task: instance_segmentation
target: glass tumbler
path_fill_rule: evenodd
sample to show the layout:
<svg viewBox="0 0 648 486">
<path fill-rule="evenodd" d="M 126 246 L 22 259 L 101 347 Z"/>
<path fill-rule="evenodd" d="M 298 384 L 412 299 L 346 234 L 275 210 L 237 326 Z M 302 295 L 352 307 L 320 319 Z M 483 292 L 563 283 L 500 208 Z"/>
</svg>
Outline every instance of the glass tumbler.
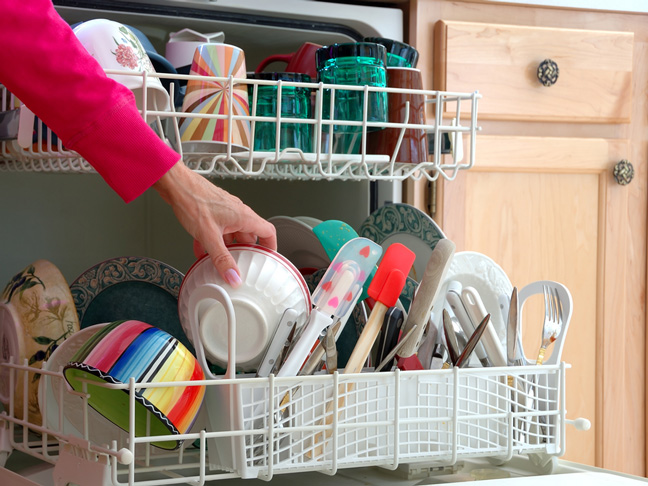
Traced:
<svg viewBox="0 0 648 486">
<path fill-rule="evenodd" d="M 391 39 L 379 37 L 366 37 L 362 40 L 365 42 L 373 42 L 379 44 L 384 45 L 387 51 L 387 67 L 397 67 L 416 68 L 419 55 L 418 51 L 413 47 L 405 43 Z"/>
<path fill-rule="evenodd" d="M 319 81 L 325 84 L 333 84 L 378 87 L 386 87 L 386 50 L 384 46 L 374 43 L 363 42 L 353 43 L 335 44 L 321 48 L 316 53 Z M 331 96 L 334 96 L 333 108 L 333 119 L 341 121 L 363 121 L 364 90 L 335 89 L 334 95 L 331 89 L 325 89 L 323 93 L 322 120 L 331 120 Z M 367 122 L 387 122 L 387 92 L 370 91 L 368 95 Z M 334 125 L 334 136 L 343 136 L 349 140 L 347 146 L 335 152 L 357 153 L 360 146 L 362 127 L 358 125 Z M 368 130 L 379 130 L 381 127 L 368 127 Z M 328 132 L 326 125 L 323 129 Z"/>
<path fill-rule="evenodd" d="M 281 117 L 301 119 L 311 119 L 311 89 L 304 87 L 282 86 L 281 95 Z M 279 130 L 279 149 L 296 148 L 306 152 L 313 152 L 312 145 L 312 124 L 304 123 L 290 123 L 282 121 Z M 267 85 L 259 84 L 257 87 L 256 116 L 276 117 L 279 98 L 277 84 Z M 255 121 L 254 126 L 254 150 L 261 151 L 274 151 L 276 147 L 277 122 L 273 121 Z M 299 73 L 263 72 L 261 73 L 247 73 L 248 79 L 309 83 L 312 79 L 308 75 Z M 251 104 L 253 101 L 255 84 L 248 84 L 248 97 Z"/>
</svg>

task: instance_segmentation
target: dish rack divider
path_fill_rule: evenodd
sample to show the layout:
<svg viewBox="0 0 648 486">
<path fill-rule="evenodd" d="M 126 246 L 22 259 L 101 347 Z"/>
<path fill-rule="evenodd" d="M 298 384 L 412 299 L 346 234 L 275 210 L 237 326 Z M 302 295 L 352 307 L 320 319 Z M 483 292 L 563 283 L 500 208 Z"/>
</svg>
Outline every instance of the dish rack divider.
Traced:
<svg viewBox="0 0 648 486">
<path fill-rule="evenodd" d="M 137 437 L 116 427 L 113 444 L 94 444 L 86 428 L 77 436 L 61 432 L 65 413 L 60 409 L 55 423 L 35 424 L 18 417 L 27 416 L 27 383 L 38 373 L 49 374 L 51 381 L 64 379 L 61 372 L 47 371 L 12 362 L 0 365 L 9 368 L 11 387 L 9 408 L 0 414 L 0 477 L 8 454 L 15 449 L 51 464 L 55 485 L 75 483 L 81 486 L 196 484 L 230 478 L 259 478 L 267 480 L 278 474 L 318 471 L 332 475 L 340 469 L 374 465 L 394 470 L 401 464 L 425 464 L 433 467 L 452 466 L 463 459 L 486 457 L 497 463 L 506 463 L 515 454 L 527 454 L 539 463 L 548 464 L 565 451 L 565 403 L 565 364 L 498 368 L 478 368 L 349 374 L 322 374 L 299 377 L 238 378 L 200 381 L 207 387 L 203 407 L 215 407 L 222 415 L 225 427 L 212 427 L 202 411 L 190 433 L 175 436 Z M 123 385 L 95 385 L 121 388 L 129 394 L 131 431 L 134 423 L 135 395 L 140 385 L 132 381 Z M 184 439 L 184 445 L 175 451 L 163 451 L 150 445 L 152 441 Z M 326 403 L 334 399 L 333 419 L 330 425 L 324 425 Z M 17 402 L 14 392 L 19 379 L 24 381 L 24 396 Z M 81 409 L 72 413 L 88 415 L 87 403 L 80 396 Z M 291 399 L 286 403 L 281 401 L 289 391 Z M 159 383 L 154 386 L 175 386 L 171 383 Z"/>
<path fill-rule="evenodd" d="M 200 115 L 176 110 L 154 111 L 140 106 L 141 115 L 147 120 L 156 117 L 152 126 L 163 139 L 183 155 L 184 162 L 193 170 L 208 177 L 223 178 L 250 178 L 284 180 L 346 180 L 397 181 L 426 179 L 432 181 L 440 177 L 452 181 L 460 171 L 472 168 L 475 158 L 475 139 L 477 130 L 477 105 L 481 96 L 478 92 L 462 93 L 431 90 L 413 90 L 359 86 L 227 78 L 106 70 L 107 73 L 142 77 L 143 100 L 152 95 L 149 87 L 151 78 L 178 80 L 199 79 L 225 83 L 231 94 L 234 86 L 241 83 L 257 85 L 273 85 L 277 87 L 277 101 L 280 108 L 282 87 L 308 88 L 315 93 L 315 106 L 321 107 L 325 90 L 335 93 L 340 90 L 363 91 L 366 100 L 370 93 L 385 92 L 400 92 L 423 95 L 426 103 L 426 124 L 367 122 L 367 102 L 363 108 L 363 121 L 343 121 L 334 119 L 332 109 L 330 118 L 323 119 L 321 108 L 309 119 L 257 116 L 256 94 L 250 98 L 250 115 Z M 307 123 L 313 126 L 315 152 L 306 153 L 297 148 L 285 148 L 267 152 L 245 150 L 237 153 L 231 139 L 220 149 L 224 153 L 194 153 L 183 151 L 178 127 L 180 119 L 185 117 L 228 119 L 230 124 L 237 119 L 250 121 L 254 140 L 255 122 L 277 122 L 277 140 L 281 123 Z M 0 171 L 15 171 L 89 173 L 95 172 L 91 165 L 76 153 L 65 148 L 62 144 L 40 120 L 36 119 L 32 146 L 21 147 L 17 140 L 0 141 Z M 405 130 L 425 130 L 432 145 L 428 150 L 430 154 L 426 161 L 415 163 L 396 159 Z M 359 153 L 353 154 L 329 153 L 326 144 L 316 143 L 333 136 L 334 124 L 358 127 L 362 141 Z M 401 130 L 401 138 L 392 154 L 375 155 L 366 152 L 367 130 L 371 129 L 396 128 Z M 20 102 L 0 84 L 0 117 L 21 109 Z M 445 141 L 451 144 L 450 155 L 443 155 Z M 170 85 L 170 100 L 174 99 L 175 85 L 172 81 Z M 404 119 L 409 120 L 408 110 Z"/>
</svg>

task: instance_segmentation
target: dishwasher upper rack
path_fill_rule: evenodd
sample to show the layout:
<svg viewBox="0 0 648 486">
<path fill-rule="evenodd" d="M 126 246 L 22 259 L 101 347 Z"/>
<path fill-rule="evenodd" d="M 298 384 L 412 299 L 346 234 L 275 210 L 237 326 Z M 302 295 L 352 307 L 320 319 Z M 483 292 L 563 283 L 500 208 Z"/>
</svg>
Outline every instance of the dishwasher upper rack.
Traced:
<svg viewBox="0 0 648 486">
<path fill-rule="evenodd" d="M 431 467 L 453 466 L 464 459 L 483 457 L 497 463 L 507 463 L 514 455 L 527 454 L 531 462 L 539 467 L 551 466 L 565 452 L 565 426 L 572 421 L 566 419 L 565 398 L 565 364 L 495 368 L 476 368 L 352 374 L 324 374 L 300 377 L 228 378 L 203 381 L 207 389 L 205 406 L 218 407 L 224 419 L 220 427 L 202 421 L 188 433 L 173 439 L 185 439 L 186 446 L 176 451 L 154 450 L 150 443 L 162 437 L 139 437 L 119 430 L 111 444 L 97 444 L 90 441 L 86 424 L 83 437 L 63 433 L 60 422 L 43 426 L 16 417 L 13 392 L 17 380 L 31 381 L 36 373 L 48 374 L 54 380 L 64 380 L 61 373 L 8 362 L 1 365 L 10 368 L 11 400 L 7 411 L 0 414 L 0 449 L 0 456 L 16 449 L 48 464 L 57 486 L 70 482 L 83 486 L 194 484 L 233 478 L 258 478 L 270 481 L 274 475 L 316 471 L 332 475 L 342 469 L 370 465 L 394 470 L 401 464 L 424 464 Z M 104 386 L 123 389 L 130 397 L 131 425 L 134 420 L 135 396 L 143 385 L 131 380 L 128 384 Z M 337 403 L 331 425 L 323 426 L 326 404 L 330 399 Z M 288 403 L 280 403 L 288 391 L 292 397 Z M 283 405 L 289 410 L 285 416 L 279 417 Z M 87 416 L 87 406 L 77 413 Z M 0 459 L 0 477 L 5 463 Z M 509 385 L 511 375 L 517 384 Z M 155 386 L 173 385 L 158 382 Z"/>
<path fill-rule="evenodd" d="M 145 119 L 157 118 L 152 126 L 161 138 L 183 155 L 184 162 L 193 170 L 207 177 L 236 179 L 245 178 L 284 180 L 357 180 L 386 181 L 454 179 L 460 170 L 466 170 L 474 165 L 476 132 L 480 129 L 477 125 L 477 105 L 481 96 L 478 92 L 466 93 L 359 86 L 232 78 L 107 70 L 107 74 L 141 76 L 143 89 L 141 112 Z M 178 126 L 179 119 L 193 117 L 250 121 L 254 136 L 255 122 L 276 122 L 278 139 L 281 123 L 307 123 L 313 126 L 314 152 L 306 153 L 291 147 L 265 152 L 247 150 L 240 152 L 233 151 L 231 136 L 221 153 L 192 153 L 183 151 Z M 223 83 L 230 92 L 230 99 L 235 85 L 245 84 L 256 85 L 250 100 L 250 115 L 201 115 L 174 110 L 154 111 L 145 108 L 151 78 L 182 81 L 193 79 Z M 367 102 L 363 111 L 364 121 L 335 121 L 333 109 L 329 118 L 323 120 L 321 108 L 324 90 L 331 92 L 331 105 L 338 90 L 363 91 L 366 100 L 370 93 L 384 92 L 388 93 L 397 92 L 424 95 L 427 119 L 425 124 L 367 122 Z M 21 147 L 16 140 L 0 141 L 0 171 L 11 171 L 93 173 L 93 167 L 75 152 L 65 148 L 60 141 L 43 123 L 35 119 L 32 146 Z M 283 87 L 307 88 L 315 93 L 315 109 L 312 117 L 305 120 L 293 118 L 257 116 L 256 92 L 261 85 L 276 86 L 278 110 L 280 114 L 281 92 Z M 360 128 L 361 146 L 358 154 L 338 154 L 322 149 L 321 140 L 333 135 L 333 126 L 342 124 Z M 425 130 L 429 141 L 429 156 L 426 162 L 413 163 L 396 159 L 404 131 L 408 129 Z M 401 138 L 392 154 L 373 155 L 366 152 L 367 129 L 397 128 L 401 130 Z M 20 105 L 19 101 L 0 84 L 0 115 L 13 116 Z M 174 100 L 175 82 L 170 84 L 170 98 Z M 446 148 L 446 141 L 451 145 L 450 154 Z M 464 161 L 464 144 L 467 148 Z"/>
</svg>

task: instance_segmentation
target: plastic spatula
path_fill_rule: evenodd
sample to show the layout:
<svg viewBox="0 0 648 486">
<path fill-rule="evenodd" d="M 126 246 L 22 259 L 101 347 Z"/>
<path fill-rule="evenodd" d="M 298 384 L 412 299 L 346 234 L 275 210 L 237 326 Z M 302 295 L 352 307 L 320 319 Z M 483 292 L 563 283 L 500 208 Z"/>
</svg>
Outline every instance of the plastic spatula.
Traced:
<svg viewBox="0 0 648 486">
<path fill-rule="evenodd" d="M 395 305 L 405 284 L 406 278 L 414 262 L 416 255 L 401 243 L 394 243 L 387 248 L 368 290 L 369 296 L 375 300 L 375 305 L 344 369 L 343 374 L 357 373 L 361 371 L 381 328 L 387 310 Z M 330 425 L 333 420 L 334 401 L 329 401 L 326 409 L 325 424 Z M 351 385 L 341 385 L 339 391 L 338 406 L 343 408 L 345 389 L 347 393 L 351 389 Z M 321 455 L 323 450 L 323 436 L 319 433 L 314 442 L 318 444 L 315 448 L 315 456 Z M 331 431 L 327 428 L 326 437 L 330 437 Z"/>
<path fill-rule="evenodd" d="M 313 227 L 313 233 L 316 235 L 330 259 L 333 260 L 336 255 L 343 245 L 352 239 L 359 237 L 355 229 L 345 222 L 338 220 L 327 220 Z M 371 271 L 363 287 L 359 300 L 361 301 L 367 298 L 367 291 L 375 273 L 376 269 L 375 267 Z"/>
<path fill-rule="evenodd" d="M 338 318 L 344 315 L 356 304 L 362 288 L 370 272 L 382 254 L 382 248 L 377 244 L 366 238 L 354 238 L 342 246 L 325 273 L 312 295 L 313 308 L 309 320 L 292 350 L 276 376 L 296 376 L 322 332 Z"/>
</svg>

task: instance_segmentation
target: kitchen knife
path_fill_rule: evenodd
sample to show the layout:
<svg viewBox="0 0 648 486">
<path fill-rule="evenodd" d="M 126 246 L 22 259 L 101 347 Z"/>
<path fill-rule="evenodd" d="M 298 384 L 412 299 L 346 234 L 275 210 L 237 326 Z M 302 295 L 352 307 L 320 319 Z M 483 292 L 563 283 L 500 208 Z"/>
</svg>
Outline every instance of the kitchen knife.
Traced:
<svg viewBox="0 0 648 486">
<path fill-rule="evenodd" d="M 338 318 L 346 314 L 356 303 L 366 279 L 382 254 L 382 248 L 377 244 L 366 238 L 355 238 L 346 243 L 340 250 L 328 268 L 312 295 L 313 308 L 308 321 L 288 357 L 276 376 L 296 376 L 323 331 Z"/>
<path fill-rule="evenodd" d="M 428 322 L 427 331 L 419 348 L 417 354 L 417 356 L 424 369 L 430 369 L 430 365 L 432 360 L 432 356 L 438 337 L 438 330 L 433 318 L 433 313 L 432 313 Z"/>
<path fill-rule="evenodd" d="M 441 287 L 455 251 L 455 244 L 446 237 L 438 241 L 429 259 L 423 276 L 414 297 L 402 330 L 406 333 L 413 325 L 417 325 L 417 332 L 410 337 L 407 343 L 399 352 L 399 357 L 404 358 L 410 357 L 417 351 L 428 322 L 434 300 Z"/>
<path fill-rule="evenodd" d="M 392 363 L 396 355 L 399 350 L 405 343 L 407 339 L 416 329 L 416 325 L 411 328 L 408 332 L 396 345 L 388 354 L 383 361 L 379 363 L 379 364 L 375 369 L 376 372 L 382 371 L 385 366 L 389 363 Z"/>
<path fill-rule="evenodd" d="M 398 342 L 399 335 L 404 319 L 404 314 L 402 310 L 396 307 L 390 307 L 386 314 L 383 322 L 378 341 L 378 349 L 375 363 L 381 363 L 395 346 Z M 387 363 L 388 366 L 384 367 L 385 371 L 391 371 L 391 363 Z"/>
<path fill-rule="evenodd" d="M 511 296 L 509 307 L 507 327 L 507 361 L 509 366 L 521 365 L 518 361 L 521 357 L 519 342 L 518 313 L 518 288 L 514 286 Z"/>
<path fill-rule="evenodd" d="M 448 290 L 446 295 L 446 299 L 457 319 L 466 336 L 469 337 L 474 333 L 475 328 L 470 317 L 467 312 L 461 297 L 462 287 L 461 283 L 455 281 L 451 281 L 448 286 Z M 478 342 L 476 346 L 475 352 L 483 367 L 487 367 L 491 365 L 488 359 L 486 352 L 482 343 Z"/>
<path fill-rule="evenodd" d="M 414 262 L 416 255 L 401 243 L 393 243 L 386 250 L 368 290 L 368 294 L 375 302 L 373 309 L 353 350 L 344 369 L 343 374 L 360 373 L 378 335 L 387 310 L 395 305 L 405 284 L 406 278 Z M 339 390 L 338 407 L 343 408 L 345 392 L 348 393 L 352 387 L 351 385 L 340 385 Z M 334 401 L 332 400 L 327 404 L 325 422 L 329 426 L 333 420 Z M 322 454 L 324 440 L 322 435 L 318 434 L 315 439 L 315 455 L 318 456 Z M 325 433 L 326 437 L 330 436 L 331 430 L 327 429 Z M 305 454 L 311 457 L 311 450 Z"/>
<path fill-rule="evenodd" d="M 443 312 L 443 319 L 444 333 L 451 362 L 455 367 L 461 353 L 456 335 L 454 329 L 452 319 L 448 311 L 444 309 Z"/>
<path fill-rule="evenodd" d="M 463 368 L 468 364 L 470 356 L 476 347 L 484 333 L 490 323 L 490 314 L 487 314 L 481 322 L 477 327 L 470 337 L 464 349 L 458 359 L 455 367 Z"/>
<path fill-rule="evenodd" d="M 489 359 L 494 366 L 507 366 L 507 361 L 500 342 L 492 322 L 489 322 L 482 338 L 483 344 Z M 478 292 L 472 287 L 465 287 L 462 291 L 462 301 L 473 324 L 481 321 L 488 313 Z"/>
</svg>

